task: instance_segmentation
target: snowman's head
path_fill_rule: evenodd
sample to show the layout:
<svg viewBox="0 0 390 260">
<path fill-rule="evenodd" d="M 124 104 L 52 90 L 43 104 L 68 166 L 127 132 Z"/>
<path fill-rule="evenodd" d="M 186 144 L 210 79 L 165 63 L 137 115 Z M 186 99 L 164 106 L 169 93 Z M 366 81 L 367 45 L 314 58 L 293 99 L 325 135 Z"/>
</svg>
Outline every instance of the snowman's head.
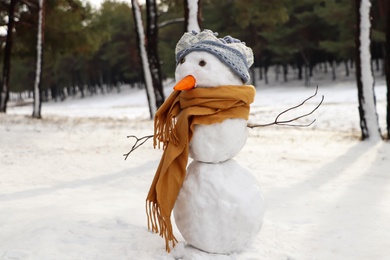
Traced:
<svg viewBox="0 0 390 260">
<path fill-rule="evenodd" d="M 185 56 L 180 59 L 176 68 L 175 75 L 176 82 L 178 82 L 190 75 L 194 78 L 194 87 L 213 87 L 223 85 L 242 85 L 243 83 L 242 79 L 227 66 L 223 63 L 216 57 L 208 52 L 202 51 L 198 51 L 196 52 L 192 52 Z"/>
<path fill-rule="evenodd" d="M 210 87 L 222 85 L 242 85 L 250 81 L 249 68 L 253 63 L 253 54 L 251 49 L 242 42 L 229 36 L 222 38 L 216 38 L 217 34 L 209 30 L 205 30 L 200 33 L 194 31 L 191 33 L 185 33 L 179 41 L 176 47 L 176 58 L 177 66 L 175 74 L 177 82 L 188 76 L 195 87 Z"/>
</svg>

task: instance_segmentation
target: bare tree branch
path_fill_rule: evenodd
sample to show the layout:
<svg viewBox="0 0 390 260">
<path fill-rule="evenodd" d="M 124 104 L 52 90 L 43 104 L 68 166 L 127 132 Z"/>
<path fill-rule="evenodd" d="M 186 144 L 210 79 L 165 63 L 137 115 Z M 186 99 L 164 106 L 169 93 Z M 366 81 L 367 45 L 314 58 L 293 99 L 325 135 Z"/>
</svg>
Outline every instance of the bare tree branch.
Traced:
<svg viewBox="0 0 390 260">
<path fill-rule="evenodd" d="M 259 127 L 264 127 L 274 125 L 290 126 L 297 127 L 307 127 L 313 124 L 316 120 L 314 119 L 311 123 L 307 124 L 289 124 L 292 122 L 308 116 L 312 114 L 320 107 L 323 102 L 324 98 L 322 94 L 321 100 L 315 108 L 309 112 L 303 115 L 287 120 L 283 120 L 279 121 L 279 118 L 283 115 L 292 110 L 302 106 L 309 100 L 313 98 L 317 95 L 318 91 L 318 87 L 317 85 L 315 93 L 311 96 L 305 99 L 304 101 L 297 105 L 287 109 L 278 114 L 279 115 L 275 118 L 274 122 L 265 124 L 248 124 L 248 127 L 254 129 L 252 128 Z"/>
<path fill-rule="evenodd" d="M 184 22 L 184 18 L 176 18 L 174 19 L 173 19 L 159 23 L 158 26 L 160 28 L 162 28 L 172 24 L 178 23 L 182 23 Z"/>
<path fill-rule="evenodd" d="M 20 0 L 20 2 L 24 4 L 30 8 L 36 9 L 35 10 L 39 8 L 39 6 L 38 2 L 35 3 L 34 1 L 24 0 Z"/>
<path fill-rule="evenodd" d="M 126 137 L 129 138 L 135 138 L 136 140 L 136 141 L 129 152 L 122 155 L 126 157 L 125 158 L 124 160 L 126 160 L 131 153 L 135 150 L 142 145 L 151 138 L 153 138 L 154 135 L 142 136 L 144 137 L 138 138 L 137 136 L 131 135 Z"/>
</svg>

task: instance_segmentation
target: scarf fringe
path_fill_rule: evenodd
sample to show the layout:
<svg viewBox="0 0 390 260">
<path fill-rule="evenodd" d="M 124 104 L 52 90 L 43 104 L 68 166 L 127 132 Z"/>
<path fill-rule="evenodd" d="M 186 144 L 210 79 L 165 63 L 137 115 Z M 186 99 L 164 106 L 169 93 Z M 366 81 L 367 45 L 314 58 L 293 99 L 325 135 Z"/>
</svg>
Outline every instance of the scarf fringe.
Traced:
<svg viewBox="0 0 390 260">
<path fill-rule="evenodd" d="M 178 145 L 178 139 L 177 132 L 175 128 L 176 121 L 176 117 L 170 116 L 167 118 L 161 118 L 156 115 L 155 117 L 154 124 L 154 131 L 153 144 L 154 148 L 158 147 L 160 150 L 160 146 L 161 142 L 163 145 L 163 149 L 164 151 L 169 142 L 175 145 Z"/>
<path fill-rule="evenodd" d="M 158 203 L 151 201 L 146 200 L 146 211 L 148 222 L 148 229 L 155 233 L 159 233 L 159 235 L 165 239 L 166 245 L 166 250 L 169 254 L 171 248 L 175 247 L 175 246 L 178 241 L 173 234 L 173 231 L 171 222 L 170 217 L 166 217 L 162 216 Z"/>
</svg>

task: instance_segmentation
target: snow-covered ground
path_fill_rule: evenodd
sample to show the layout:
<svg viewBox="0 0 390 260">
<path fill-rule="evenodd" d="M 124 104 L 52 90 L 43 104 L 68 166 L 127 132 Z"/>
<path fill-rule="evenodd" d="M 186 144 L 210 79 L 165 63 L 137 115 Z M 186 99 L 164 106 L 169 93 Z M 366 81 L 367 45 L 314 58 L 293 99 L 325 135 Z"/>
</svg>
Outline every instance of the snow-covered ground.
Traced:
<svg viewBox="0 0 390 260">
<path fill-rule="evenodd" d="M 180 244 L 171 254 L 166 254 L 164 240 L 146 229 L 145 199 L 162 152 L 154 149 L 150 141 L 138 149 L 125 161 L 123 155 L 130 149 L 132 142 L 126 135 L 145 136 L 153 133 L 153 123 L 149 118 L 145 91 L 122 86 L 122 92 L 92 97 L 68 99 L 64 102 L 43 103 L 42 120 L 31 120 L 32 106 L 10 107 L 6 115 L 0 114 L 0 259 L 50 260 L 55 259 L 102 259 L 106 260 L 151 259 L 251 259 L 291 260 L 314 259 L 390 259 L 390 143 L 359 142 L 360 133 L 356 87 L 353 81 L 338 83 L 326 81 L 319 83 L 319 94 L 297 114 L 311 110 L 320 99 L 320 94 L 325 96 L 325 102 L 309 119 L 318 119 L 313 126 L 306 128 L 275 126 L 251 129 L 247 144 L 235 159 L 253 173 L 260 183 L 267 205 L 263 226 L 255 242 L 243 253 L 227 256 L 208 255 Z M 272 84 L 268 86 L 259 84 L 250 119 L 251 123 L 269 123 L 283 110 L 300 102 L 314 93 L 315 87 L 303 87 L 292 84 Z M 385 130 L 386 85 L 382 79 L 376 83 L 377 106 L 381 127 Z M 172 82 L 167 82 L 166 92 L 170 91 Z M 175 234 L 182 243 L 182 238 L 176 228 Z M 287 118 L 295 117 L 293 112 Z"/>
</svg>

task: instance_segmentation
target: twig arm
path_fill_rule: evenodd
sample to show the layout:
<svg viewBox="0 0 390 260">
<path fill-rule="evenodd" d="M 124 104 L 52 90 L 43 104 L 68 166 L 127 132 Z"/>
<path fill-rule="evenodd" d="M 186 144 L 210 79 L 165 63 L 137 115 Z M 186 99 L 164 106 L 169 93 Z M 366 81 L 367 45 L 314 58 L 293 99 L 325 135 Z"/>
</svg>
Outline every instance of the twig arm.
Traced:
<svg viewBox="0 0 390 260">
<path fill-rule="evenodd" d="M 153 136 L 155 135 L 150 135 L 144 136 L 140 138 L 136 137 L 138 136 L 131 135 L 126 137 L 129 138 L 135 138 L 136 140 L 130 151 L 122 155 L 126 157 L 125 158 L 124 160 L 126 160 L 131 153 L 135 150 L 142 145 L 151 138 L 155 137 Z"/>
<path fill-rule="evenodd" d="M 302 106 L 308 101 L 316 96 L 318 92 L 318 85 L 314 94 L 307 98 L 299 104 L 295 106 L 289 108 L 285 110 L 278 114 L 274 121 L 275 122 L 264 124 L 248 124 L 248 127 L 254 129 L 252 128 L 259 127 L 264 127 L 274 125 L 292 126 L 297 127 L 307 127 L 313 124 L 316 120 L 314 119 L 311 123 L 307 124 L 289 124 L 292 122 L 308 116 L 314 113 L 322 104 L 324 100 L 324 96 L 322 94 L 320 102 L 318 103 L 316 107 L 309 112 L 300 116 L 291 119 L 285 120 L 279 120 L 280 117 L 285 114 L 294 109 L 298 108 Z"/>
</svg>

